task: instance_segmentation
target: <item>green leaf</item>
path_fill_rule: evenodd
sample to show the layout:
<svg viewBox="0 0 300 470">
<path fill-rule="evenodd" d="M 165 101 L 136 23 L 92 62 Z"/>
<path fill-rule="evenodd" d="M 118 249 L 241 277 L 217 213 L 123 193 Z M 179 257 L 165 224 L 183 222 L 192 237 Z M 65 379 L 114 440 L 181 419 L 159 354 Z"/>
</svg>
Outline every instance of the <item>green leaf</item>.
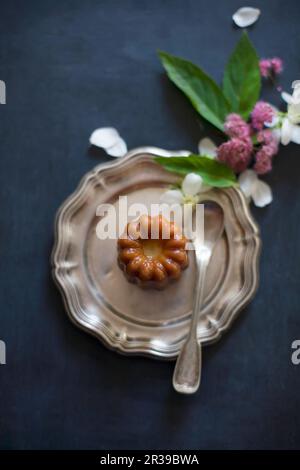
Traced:
<svg viewBox="0 0 300 470">
<path fill-rule="evenodd" d="M 168 171 L 183 174 L 187 174 L 192 172 L 198 174 L 202 177 L 205 184 L 217 187 L 229 187 L 236 184 L 236 177 L 233 171 L 226 165 L 216 160 L 213 160 L 209 157 L 192 154 L 187 157 L 156 157 L 155 161 L 160 164 Z"/>
<path fill-rule="evenodd" d="M 159 52 L 159 56 L 164 67 L 170 79 L 188 98 L 194 107 L 200 115 L 216 127 L 222 131 L 226 115 L 230 112 L 230 106 L 222 91 L 212 78 L 211 78 L 200 68 L 191 62 L 171 55 L 164 52 Z"/>
<path fill-rule="evenodd" d="M 246 120 L 247 120 L 252 109 L 259 97 L 261 81 L 259 66 L 259 60 L 256 52 L 245 31 L 230 57 L 226 66 L 223 81 L 223 91 L 230 103 L 234 112 L 238 113 Z"/>
</svg>

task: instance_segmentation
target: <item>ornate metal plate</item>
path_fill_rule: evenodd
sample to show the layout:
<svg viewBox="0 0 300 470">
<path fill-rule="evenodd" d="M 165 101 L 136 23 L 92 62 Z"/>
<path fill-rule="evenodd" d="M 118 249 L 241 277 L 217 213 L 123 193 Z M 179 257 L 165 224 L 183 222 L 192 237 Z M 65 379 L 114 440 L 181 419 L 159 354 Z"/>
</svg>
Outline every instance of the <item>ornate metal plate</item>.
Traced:
<svg viewBox="0 0 300 470">
<path fill-rule="evenodd" d="M 175 358 L 188 331 L 192 305 L 194 270 L 193 252 L 190 252 L 190 265 L 178 282 L 170 285 L 163 291 L 145 290 L 128 282 L 117 264 L 116 240 L 98 240 L 95 229 L 99 219 L 96 215 L 96 208 L 101 204 L 109 202 L 115 204 L 118 210 L 118 195 L 127 195 L 129 202 L 155 203 L 168 185 L 178 181 L 178 177 L 166 171 L 153 161 L 153 155 L 171 156 L 180 154 L 185 155 L 190 152 L 169 152 L 157 148 L 146 147 L 133 150 L 124 157 L 111 163 L 99 165 L 84 177 L 76 191 L 64 202 L 57 214 L 55 225 L 55 245 L 52 256 L 53 276 L 63 296 L 66 309 L 72 321 L 81 328 L 96 336 L 108 346 L 120 352 L 148 355 L 163 358 Z M 245 198 L 238 189 L 232 188 L 224 190 L 215 189 L 204 195 L 219 202 L 225 212 L 225 233 L 215 249 L 208 271 L 205 289 L 205 304 L 198 327 L 198 335 L 203 345 L 215 341 L 228 329 L 237 315 L 253 296 L 258 286 L 258 262 L 261 242 L 258 228 L 251 215 Z"/>
</svg>

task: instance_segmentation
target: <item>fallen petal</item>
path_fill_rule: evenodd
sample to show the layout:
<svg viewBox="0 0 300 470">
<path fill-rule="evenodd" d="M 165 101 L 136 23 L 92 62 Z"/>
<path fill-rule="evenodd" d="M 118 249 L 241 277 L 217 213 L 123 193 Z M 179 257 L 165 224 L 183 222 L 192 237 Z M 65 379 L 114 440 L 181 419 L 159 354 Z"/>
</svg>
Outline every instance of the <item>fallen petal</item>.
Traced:
<svg viewBox="0 0 300 470">
<path fill-rule="evenodd" d="M 267 183 L 263 181 L 258 179 L 255 184 L 252 194 L 252 196 L 254 203 L 257 207 L 263 207 L 271 203 L 273 199 L 272 192 L 272 191 L 270 187 Z"/>
<path fill-rule="evenodd" d="M 217 153 L 216 151 L 217 147 L 211 139 L 206 137 L 206 138 L 201 139 L 198 144 L 198 150 L 200 155 L 203 155 L 215 158 Z"/>
<path fill-rule="evenodd" d="M 114 157 L 120 157 L 124 156 L 127 152 L 127 146 L 124 140 L 120 137 L 119 138 L 116 143 L 112 146 L 106 149 L 107 154 Z"/>
<path fill-rule="evenodd" d="M 236 11 L 232 17 L 232 18 L 236 25 L 242 28 L 247 27 L 255 23 L 260 15 L 260 10 L 256 8 L 248 7 L 242 7 Z"/>
<path fill-rule="evenodd" d="M 160 203 L 165 203 L 170 205 L 175 204 L 182 204 L 183 202 L 183 195 L 181 191 L 179 190 L 167 190 L 167 191 L 163 193 L 160 197 Z"/>
<path fill-rule="evenodd" d="M 99 128 L 94 131 L 91 135 L 89 139 L 90 143 L 91 144 L 104 149 L 108 148 L 116 144 L 117 142 L 120 138 L 118 131 L 114 128 L 110 127 L 102 127 L 104 128 Z"/>
<path fill-rule="evenodd" d="M 184 195 L 188 195 L 195 196 L 200 190 L 203 183 L 202 177 L 199 175 L 194 173 L 190 173 L 185 176 L 185 177 L 182 183 L 182 190 L 184 194 Z"/>
<path fill-rule="evenodd" d="M 254 187 L 258 179 L 257 174 L 252 170 L 245 170 L 245 171 L 241 173 L 238 179 L 239 184 L 241 189 L 245 195 L 247 197 L 251 197 Z"/>
</svg>

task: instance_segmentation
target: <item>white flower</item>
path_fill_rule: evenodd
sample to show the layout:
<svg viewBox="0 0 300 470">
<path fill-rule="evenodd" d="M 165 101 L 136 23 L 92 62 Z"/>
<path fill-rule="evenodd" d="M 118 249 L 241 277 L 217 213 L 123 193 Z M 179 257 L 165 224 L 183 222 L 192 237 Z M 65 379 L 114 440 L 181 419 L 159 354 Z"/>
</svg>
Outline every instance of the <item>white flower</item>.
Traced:
<svg viewBox="0 0 300 470">
<path fill-rule="evenodd" d="M 289 142 L 293 142 L 300 145 L 300 126 L 297 124 L 300 124 L 300 81 L 294 81 L 292 85 L 293 90 L 293 96 L 285 92 L 281 94 L 283 100 L 288 104 L 286 116 L 282 118 L 280 135 L 282 144 L 286 146 Z"/>
<path fill-rule="evenodd" d="M 252 198 L 254 203 L 258 207 L 263 207 L 271 203 L 273 199 L 272 191 L 269 185 L 265 182 L 259 179 L 256 173 L 252 170 L 248 169 L 241 173 L 238 180 L 240 185 L 241 189 L 247 198 Z"/>
<path fill-rule="evenodd" d="M 298 126 L 294 124 L 290 121 L 289 117 L 285 117 L 282 122 L 281 133 L 281 142 L 283 145 L 287 145 L 291 142 L 293 142 L 297 144 L 300 144 L 300 126 Z"/>
<path fill-rule="evenodd" d="M 102 127 L 104 128 L 99 128 L 94 131 L 91 135 L 89 140 L 91 144 L 104 149 L 108 154 L 114 157 L 120 157 L 125 155 L 127 151 L 127 147 L 125 141 L 121 137 L 118 132 L 115 128 L 107 127 Z"/>
<path fill-rule="evenodd" d="M 168 190 L 161 195 L 160 202 L 162 203 L 166 203 L 170 205 L 175 204 L 190 204 L 194 205 L 198 202 L 199 198 L 198 194 L 209 190 L 210 186 L 204 184 L 201 176 L 194 173 L 188 173 L 185 177 L 182 183 L 181 190 L 177 189 L 172 190 Z"/>
<path fill-rule="evenodd" d="M 200 155 L 209 156 L 207 157 L 215 158 L 217 154 L 217 147 L 211 139 L 206 137 L 206 138 L 201 139 L 198 144 L 198 151 Z"/>
<path fill-rule="evenodd" d="M 233 20 L 236 25 L 242 28 L 247 27 L 255 23 L 260 15 L 260 10 L 256 8 L 248 7 L 242 7 L 237 10 L 232 17 Z"/>
</svg>

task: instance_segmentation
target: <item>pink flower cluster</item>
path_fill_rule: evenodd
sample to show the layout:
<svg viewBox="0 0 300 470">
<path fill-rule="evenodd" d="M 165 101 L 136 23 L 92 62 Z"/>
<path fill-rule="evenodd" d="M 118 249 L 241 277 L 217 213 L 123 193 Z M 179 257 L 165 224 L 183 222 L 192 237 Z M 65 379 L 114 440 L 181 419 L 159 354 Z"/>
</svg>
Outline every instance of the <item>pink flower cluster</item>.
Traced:
<svg viewBox="0 0 300 470">
<path fill-rule="evenodd" d="M 224 126 L 224 129 L 227 135 L 232 138 L 246 139 L 250 137 L 251 131 L 250 126 L 242 119 L 240 115 L 232 113 L 227 116 Z"/>
<path fill-rule="evenodd" d="M 259 65 L 261 76 L 265 78 L 269 78 L 273 76 L 275 76 L 281 73 L 283 69 L 283 60 L 277 57 L 273 57 L 275 58 L 267 59 L 262 59 L 259 61 Z"/>
<path fill-rule="evenodd" d="M 254 162 L 253 169 L 259 174 L 263 174 L 272 170 L 272 158 L 278 151 L 278 142 L 270 129 L 264 128 L 266 123 L 270 123 L 272 121 L 274 114 L 272 107 L 267 103 L 260 101 L 256 103 L 251 115 L 251 120 L 249 124 L 241 118 L 238 114 L 229 114 L 226 119 L 224 126 L 224 130 L 230 139 L 218 147 L 217 152 L 218 159 L 232 168 L 237 173 L 244 171 L 250 164 L 254 158 Z"/>
<path fill-rule="evenodd" d="M 217 150 L 217 155 L 219 160 L 229 166 L 237 173 L 244 171 L 248 166 L 250 162 L 252 150 L 252 143 L 250 139 L 241 139 L 234 137 L 227 142 L 223 143 Z"/>
<path fill-rule="evenodd" d="M 272 169 L 272 161 L 273 157 L 278 151 L 278 141 L 273 135 L 271 130 L 267 129 L 260 131 L 257 135 L 257 140 L 261 145 L 261 146 L 255 155 L 255 163 L 253 167 L 257 174 L 264 174 L 270 172 Z"/>
<path fill-rule="evenodd" d="M 259 131 L 263 129 L 265 123 L 269 124 L 272 122 L 274 115 L 274 111 L 272 107 L 267 103 L 262 101 L 258 101 L 255 106 L 251 114 L 251 118 L 252 126 L 255 130 Z"/>
<path fill-rule="evenodd" d="M 250 135 L 251 133 L 251 127 L 237 114 L 229 114 L 227 117 L 224 125 L 224 129 L 226 133 L 231 139 L 220 146 L 217 150 L 218 159 L 232 168 L 237 174 L 245 170 L 249 164 L 253 147 Z"/>
</svg>

